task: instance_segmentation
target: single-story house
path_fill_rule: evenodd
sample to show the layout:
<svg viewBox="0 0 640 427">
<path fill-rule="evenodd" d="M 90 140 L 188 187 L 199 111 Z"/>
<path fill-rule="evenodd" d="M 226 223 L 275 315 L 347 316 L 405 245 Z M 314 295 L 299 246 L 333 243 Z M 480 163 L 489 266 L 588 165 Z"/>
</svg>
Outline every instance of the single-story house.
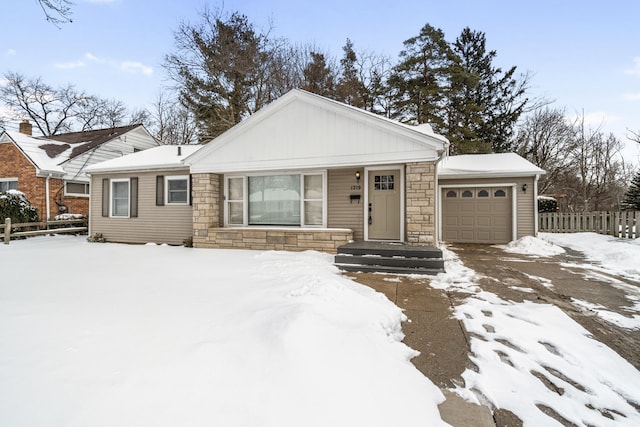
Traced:
<svg viewBox="0 0 640 427">
<path fill-rule="evenodd" d="M 60 213 L 70 213 L 87 215 L 89 211 L 89 179 L 84 170 L 86 166 L 156 146 L 160 143 L 141 125 L 134 125 L 89 131 L 60 134 L 44 138 L 32 135 L 32 124 L 25 120 L 19 124 L 19 131 L 5 131 L 0 134 L 0 191 L 17 190 L 23 192 L 31 204 L 37 208 L 40 219 L 48 219 Z"/>
<path fill-rule="evenodd" d="M 195 247 L 295 250 L 315 249 L 332 252 L 349 241 L 403 242 L 411 245 L 434 245 L 443 240 L 501 243 L 536 232 L 536 209 L 537 177 L 545 172 L 515 154 L 478 156 L 447 157 L 449 142 L 426 124 L 411 126 L 301 90 L 293 90 L 256 113 L 180 161 L 178 174 L 191 177 L 191 204 L 192 220 L 188 222 Z M 155 178 L 168 175 L 166 169 L 140 164 L 118 171 L 113 168 L 114 161 L 89 168 L 93 182 L 90 233 L 101 233 L 110 241 L 168 241 L 164 236 L 177 221 L 158 226 L 156 221 L 143 220 L 143 206 L 152 205 L 158 190 Z M 118 179 L 129 179 L 129 195 L 136 191 L 139 198 L 138 216 L 116 214 L 113 207 L 122 202 L 115 198 Z M 140 233 L 144 225 L 150 228 L 143 239 Z M 470 224 L 466 213 L 470 208 L 474 218 Z M 142 175 L 148 173 L 148 183 L 143 186 Z M 502 217 L 496 220 L 490 219 L 498 211 Z M 462 231 L 455 233 L 455 220 Z"/>
</svg>

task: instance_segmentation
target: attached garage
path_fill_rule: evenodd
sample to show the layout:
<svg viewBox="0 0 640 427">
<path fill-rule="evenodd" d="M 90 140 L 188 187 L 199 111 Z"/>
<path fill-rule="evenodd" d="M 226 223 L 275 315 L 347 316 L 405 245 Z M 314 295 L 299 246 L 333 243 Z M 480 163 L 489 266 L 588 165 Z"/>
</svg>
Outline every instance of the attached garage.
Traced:
<svg viewBox="0 0 640 427">
<path fill-rule="evenodd" d="M 498 187 L 455 187 L 442 189 L 443 233 L 443 241 L 452 242 L 499 243 L 506 243 L 512 240 L 513 232 L 512 210 L 513 206 L 512 189 L 504 186 Z"/>
<path fill-rule="evenodd" d="M 512 153 L 451 156 L 440 161 L 438 172 L 438 211 L 440 240 L 452 243 L 469 243 L 502 244 L 524 236 L 537 234 L 537 185 L 538 177 L 545 172 L 517 154 Z"/>
</svg>

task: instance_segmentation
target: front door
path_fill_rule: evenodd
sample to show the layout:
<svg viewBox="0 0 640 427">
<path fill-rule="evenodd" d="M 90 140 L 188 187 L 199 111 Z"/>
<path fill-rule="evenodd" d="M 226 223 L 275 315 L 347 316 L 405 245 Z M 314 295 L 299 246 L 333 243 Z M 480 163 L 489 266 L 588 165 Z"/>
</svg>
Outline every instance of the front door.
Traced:
<svg viewBox="0 0 640 427">
<path fill-rule="evenodd" d="M 374 170 L 368 171 L 368 239 L 373 240 L 393 240 L 397 241 L 401 240 L 401 188 L 400 170 L 396 169 L 390 170 Z"/>
</svg>

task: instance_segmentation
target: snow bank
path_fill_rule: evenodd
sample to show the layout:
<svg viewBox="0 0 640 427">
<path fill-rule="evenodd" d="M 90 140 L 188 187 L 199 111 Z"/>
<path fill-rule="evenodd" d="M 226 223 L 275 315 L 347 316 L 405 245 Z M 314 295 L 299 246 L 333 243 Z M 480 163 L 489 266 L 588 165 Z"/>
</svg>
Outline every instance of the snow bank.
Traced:
<svg viewBox="0 0 640 427">
<path fill-rule="evenodd" d="M 557 245 L 568 247 L 584 253 L 587 258 L 600 264 L 604 267 L 616 274 L 622 275 L 635 280 L 640 280 L 640 239 L 621 239 L 611 236 L 607 236 L 594 233 L 539 233 L 542 238 Z"/>
<path fill-rule="evenodd" d="M 182 426 L 209 425 L 232 426 L 444 426 L 437 409 L 444 396 L 408 360 L 417 353 L 400 342 L 403 313 L 382 295 L 338 275 L 329 255 L 312 252 L 302 253 L 206 250 L 154 245 L 135 246 L 87 243 L 82 237 L 58 236 L 17 241 L 0 247 L 0 257 L 4 270 L 0 290 L 0 424 L 40 426 Z M 32 260 L 38 260 L 38 268 L 32 268 Z"/>
<path fill-rule="evenodd" d="M 549 257 L 565 253 L 565 250 L 561 247 L 539 238 L 531 236 L 526 236 L 511 242 L 505 246 L 501 246 L 505 252 L 545 257 Z"/>
</svg>

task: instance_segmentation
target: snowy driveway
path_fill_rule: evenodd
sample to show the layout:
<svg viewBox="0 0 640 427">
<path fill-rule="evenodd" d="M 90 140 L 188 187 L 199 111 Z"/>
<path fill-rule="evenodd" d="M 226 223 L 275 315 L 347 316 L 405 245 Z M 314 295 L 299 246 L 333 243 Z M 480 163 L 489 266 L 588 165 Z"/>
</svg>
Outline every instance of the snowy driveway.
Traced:
<svg viewBox="0 0 640 427">
<path fill-rule="evenodd" d="M 476 367 L 463 373 L 465 384 L 458 393 L 497 408 L 507 409 L 518 415 L 526 425 L 631 426 L 640 425 L 640 373 L 637 368 L 640 361 L 640 244 L 586 233 L 575 235 L 542 235 L 543 238 L 577 251 L 567 255 L 564 250 L 541 239 L 526 238 L 506 247 L 467 245 L 451 245 L 446 273 L 432 281 L 432 286 L 445 289 L 456 302 L 456 316 L 461 319 L 471 336 L 471 360 Z"/>
</svg>

